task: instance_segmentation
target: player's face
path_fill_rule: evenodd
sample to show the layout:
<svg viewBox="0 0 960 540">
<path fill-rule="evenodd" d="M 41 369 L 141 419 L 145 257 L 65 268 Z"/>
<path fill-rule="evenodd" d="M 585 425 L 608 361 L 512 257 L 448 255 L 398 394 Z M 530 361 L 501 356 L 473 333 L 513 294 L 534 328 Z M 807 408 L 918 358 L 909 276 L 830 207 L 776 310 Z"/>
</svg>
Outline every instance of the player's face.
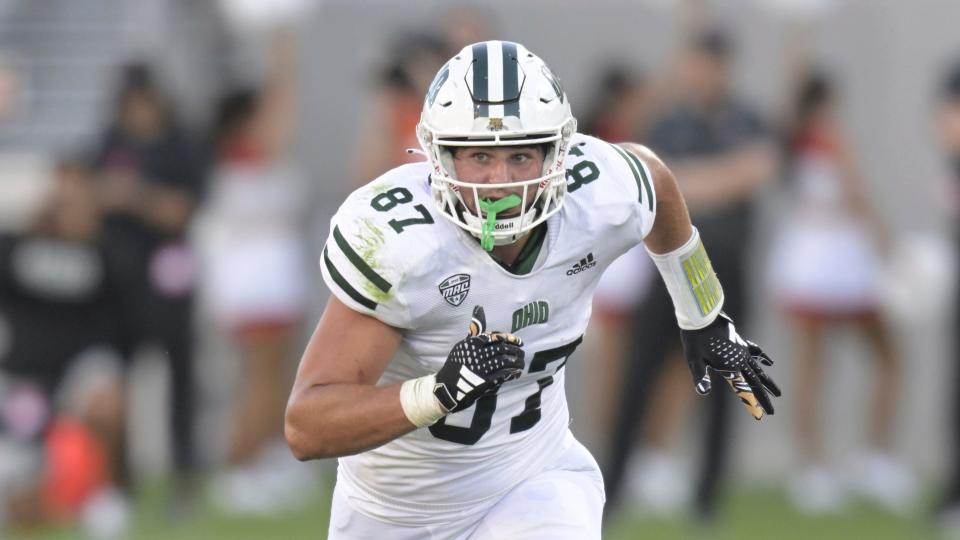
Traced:
<svg viewBox="0 0 960 540">
<path fill-rule="evenodd" d="M 543 150 L 539 147 L 468 147 L 457 149 L 454 153 L 454 163 L 456 174 L 459 180 L 474 184 L 489 186 L 477 190 L 478 198 L 497 200 L 512 194 L 523 197 L 525 189 L 521 186 L 509 187 L 497 187 L 502 184 L 531 180 L 541 176 L 544 160 Z M 477 204 L 470 190 L 463 190 L 463 199 L 469 210 L 476 213 Z M 536 186 L 527 186 L 524 207 L 532 203 L 536 193 Z M 515 211 L 506 212 L 506 216 L 520 212 L 518 207 Z"/>
</svg>

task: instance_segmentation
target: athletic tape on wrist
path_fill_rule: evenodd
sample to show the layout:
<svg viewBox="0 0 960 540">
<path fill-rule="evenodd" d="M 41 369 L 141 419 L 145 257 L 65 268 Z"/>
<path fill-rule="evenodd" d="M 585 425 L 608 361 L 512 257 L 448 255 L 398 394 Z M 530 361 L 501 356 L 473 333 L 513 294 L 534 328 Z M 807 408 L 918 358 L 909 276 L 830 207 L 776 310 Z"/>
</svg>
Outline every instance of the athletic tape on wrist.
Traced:
<svg viewBox="0 0 960 540">
<path fill-rule="evenodd" d="M 410 421 L 419 428 L 431 426 L 446 414 L 433 392 L 436 381 L 435 375 L 430 375 L 405 381 L 401 386 L 400 393 L 400 403 L 405 414 Z"/>
<path fill-rule="evenodd" d="M 712 323 L 722 309 L 724 298 L 723 290 L 715 273 L 700 238 L 698 231 L 695 227 L 690 239 L 680 248 L 665 254 L 656 254 L 648 250 L 665 283 L 674 305 L 679 327 L 688 330 L 700 329 Z"/>
</svg>

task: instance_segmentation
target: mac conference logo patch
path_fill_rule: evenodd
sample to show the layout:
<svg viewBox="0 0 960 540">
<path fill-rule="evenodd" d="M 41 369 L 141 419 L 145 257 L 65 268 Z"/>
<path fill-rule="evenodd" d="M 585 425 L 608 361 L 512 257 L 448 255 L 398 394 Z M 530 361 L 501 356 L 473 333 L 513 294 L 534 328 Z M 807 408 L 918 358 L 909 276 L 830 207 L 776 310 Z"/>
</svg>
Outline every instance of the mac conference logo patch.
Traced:
<svg viewBox="0 0 960 540">
<path fill-rule="evenodd" d="M 471 278 L 469 274 L 455 274 L 443 280 L 439 285 L 439 289 L 445 301 L 453 306 L 459 306 L 467 296 L 469 291 Z"/>
</svg>

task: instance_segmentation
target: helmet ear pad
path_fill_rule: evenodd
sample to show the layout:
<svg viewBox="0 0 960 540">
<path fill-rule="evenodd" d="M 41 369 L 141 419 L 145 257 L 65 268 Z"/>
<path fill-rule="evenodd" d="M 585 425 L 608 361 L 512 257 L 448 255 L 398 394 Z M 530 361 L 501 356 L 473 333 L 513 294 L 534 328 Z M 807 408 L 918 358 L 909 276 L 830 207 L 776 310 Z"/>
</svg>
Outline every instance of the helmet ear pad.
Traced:
<svg viewBox="0 0 960 540">
<path fill-rule="evenodd" d="M 457 147 L 444 146 L 439 148 L 439 158 L 444 170 L 449 174 L 451 178 L 459 179 L 456 169 L 455 163 Z"/>
</svg>

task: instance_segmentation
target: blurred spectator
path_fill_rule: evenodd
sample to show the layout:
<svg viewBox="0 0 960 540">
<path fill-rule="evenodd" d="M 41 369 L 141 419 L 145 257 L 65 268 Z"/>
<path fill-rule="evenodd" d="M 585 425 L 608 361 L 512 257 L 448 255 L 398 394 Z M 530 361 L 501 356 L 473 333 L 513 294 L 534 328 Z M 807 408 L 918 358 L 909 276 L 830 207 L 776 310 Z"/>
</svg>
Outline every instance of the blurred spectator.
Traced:
<svg viewBox="0 0 960 540">
<path fill-rule="evenodd" d="M 24 106 L 22 102 L 24 90 L 21 76 L 11 61 L 0 50 L 0 125 L 6 120 L 16 115 Z"/>
<path fill-rule="evenodd" d="M 774 148 L 757 114 L 732 96 L 730 87 L 733 47 L 730 36 L 717 28 L 697 29 L 678 57 L 674 106 L 654 124 L 649 144 L 673 169 L 705 246 L 710 251 L 713 267 L 724 282 L 725 310 L 737 321 L 746 321 L 744 292 L 750 240 L 753 227 L 752 206 L 760 191 L 773 179 L 777 162 Z M 686 411 L 686 397 L 692 395 L 680 352 L 679 334 L 665 287 L 655 286 L 640 308 L 635 335 L 635 360 L 629 364 L 631 372 L 626 374 L 606 474 L 609 509 L 616 509 L 623 475 L 632 450 L 638 421 L 646 408 L 639 403 L 649 404 L 651 422 L 649 446 L 631 473 L 631 480 L 641 492 L 642 500 L 662 509 L 683 503 L 686 491 L 675 454 L 665 447 Z M 711 393 L 701 462 L 694 493 L 695 514 L 701 519 L 710 519 L 715 514 L 719 483 L 726 466 L 731 430 L 727 407 L 733 402 L 727 392 Z"/>
<path fill-rule="evenodd" d="M 40 210 L 23 234 L 0 236 L 0 317 L 5 323 L 8 340 L 0 358 L 0 461 L 17 464 L 15 470 L 0 466 L 0 502 L 13 526 L 72 523 L 79 519 L 90 520 L 93 527 L 102 525 L 92 513 L 98 505 L 113 505 L 122 529 L 130 511 L 124 498 L 112 486 L 124 478 L 124 425 L 123 380 L 118 362 L 102 354 L 102 347 L 111 341 L 117 320 L 115 278 L 99 238 L 100 221 L 89 172 L 80 162 L 65 160 L 57 166 L 52 186 Z"/>
<path fill-rule="evenodd" d="M 299 79 L 294 34 L 280 29 L 272 35 L 266 81 L 261 89 L 236 90 L 222 97 L 215 132 L 215 156 L 209 199 L 201 221 L 205 230 L 203 288 L 217 326 L 237 348 L 241 359 L 239 382 L 231 418 L 231 431 L 226 470 L 211 485 L 215 504 L 228 513 L 263 512 L 283 508 L 296 481 L 304 477 L 302 469 L 284 467 L 294 461 L 283 439 L 283 416 L 307 295 L 307 263 L 304 228 L 307 201 L 303 177 L 292 158 L 292 141 L 299 112 Z M 289 470 L 295 477 L 271 483 L 270 479 Z"/>
<path fill-rule="evenodd" d="M 475 3 L 462 3 L 448 8 L 441 16 L 441 22 L 440 27 L 444 32 L 447 49 L 444 59 L 449 58 L 456 54 L 467 45 L 487 40 L 492 39 L 491 30 L 497 27 L 495 15 L 492 10 Z"/>
<path fill-rule="evenodd" d="M 578 130 L 583 133 L 610 141 L 646 140 L 653 115 L 653 95 L 644 75 L 636 72 L 624 65 L 611 65 L 604 69 L 598 78 L 600 82 L 592 102 L 582 124 Z"/>
<path fill-rule="evenodd" d="M 128 361 L 145 345 L 159 346 L 169 362 L 172 386 L 170 398 L 174 462 L 179 481 L 186 480 L 194 465 L 193 425 L 194 421 L 193 338 L 193 316 L 194 263 L 185 236 L 201 191 L 201 175 L 196 149 L 179 127 L 171 104 L 162 93 L 149 68 L 141 63 L 125 67 L 116 97 L 114 117 L 101 137 L 93 157 L 98 197 L 104 211 L 103 238 L 107 254 L 117 271 L 121 329 L 117 344 L 121 354 Z"/>
<path fill-rule="evenodd" d="M 76 162 L 65 162 L 56 167 L 54 180 L 43 204 L 22 235 L 6 235 L 0 238 L 0 294 L 3 298 L 2 311 L 9 326 L 10 340 L 5 348 L 3 370 L 9 373 L 30 378 L 41 384 L 44 393 L 52 393 L 58 386 L 71 357 L 95 343 L 107 341 L 111 336 L 112 313 L 108 269 L 99 240 L 100 224 L 88 170 Z M 53 340 L 44 338 L 52 334 L 59 337 Z"/>
<path fill-rule="evenodd" d="M 798 86 L 788 132 L 788 155 L 789 207 L 784 216 L 783 229 L 771 254 L 771 276 L 774 290 L 792 328 L 798 380 L 795 392 L 798 402 L 793 435 L 801 463 L 797 474 L 791 479 L 788 492 L 795 506 L 802 511 L 818 513 L 839 511 L 844 499 L 841 476 L 827 466 L 818 424 L 820 395 L 824 379 L 826 338 L 829 331 L 851 324 L 870 346 L 875 386 L 870 406 L 869 449 L 856 463 L 859 469 L 851 479 L 862 493 L 893 509 L 902 509 L 916 493 L 913 478 L 891 452 L 900 385 L 901 365 L 890 330 L 881 313 L 879 285 L 880 245 L 889 243 L 872 208 L 850 144 L 845 140 L 836 118 L 834 85 L 829 77 L 810 71 Z"/>
<path fill-rule="evenodd" d="M 374 93 L 356 144 L 353 169 L 354 187 L 370 181 L 396 165 L 423 160 L 421 156 L 408 153 L 406 149 L 420 149 L 416 135 L 416 126 L 419 122 L 424 96 L 434 76 L 447 58 L 448 44 L 440 37 L 426 32 L 412 32 L 399 35 L 390 46 L 386 55 L 388 62 L 380 68 L 375 80 Z"/>
<path fill-rule="evenodd" d="M 45 195 L 50 182 L 52 165 L 50 156 L 45 149 L 26 144 L 15 138 L 7 137 L 0 145 L 0 231 L 21 230 Z M 5 131 L 16 130 L 16 124 L 23 121 L 31 112 L 31 80 L 22 60 L 0 47 L 0 139 Z"/>
<path fill-rule="evenodd" d="M 654 267 L 642 246 L 637 246 L 613 262 L 604 273 L 594 295 L 593 310 L 587 343 L 591 350 L 588 354 L 602 368 L 590 370 L 590 404 L 594 410 L 590 412 L 589 434 L 577 434 L 589 440 L 609 433 L 620 379 L 630 349 L 632 317 L 637 305 L 647 293 L 655 275 Z M 652 95 L 644 76 L 623 65 L 611 65 L 603 70 L 598 79 L 600 83 L 592 102 L 588 107 L 579 131 L 612 142 L 635 141 L 644 142 L 652 114 Z"/>
<path fill-rule="evenodd" d="M 960 60 L 948 70 L 942 84 L 937 117 L 940 143 L 951 171 L 951 187 L 953 198 L 955 235 L 960 213 Z M 947 478 L 944 497 L 940 509 L 941 524 L 950 538 L 960 538 L 960 393 L 954 392 L 952 416 L 948 419 L 953 438 L 949 449 L 952 470 Z M 960 364 L 955 360 L 960 354 L 960 333 L 953 332 L 954 360 L 953 364 L 954 373 L 953 377 L 954 385 L 960 378 Z M 960 323 L 960 287 L 956 287 L 957 294 L 954 325 Z"/>
</svg>

